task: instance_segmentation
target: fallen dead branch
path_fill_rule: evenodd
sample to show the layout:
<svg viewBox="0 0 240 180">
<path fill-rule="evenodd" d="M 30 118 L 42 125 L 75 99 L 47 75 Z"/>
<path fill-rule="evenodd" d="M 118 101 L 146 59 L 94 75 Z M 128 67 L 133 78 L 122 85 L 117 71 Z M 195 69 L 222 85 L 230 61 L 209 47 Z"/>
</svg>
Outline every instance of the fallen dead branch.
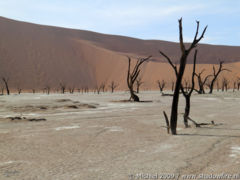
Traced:
<svg viewBox="0 0 240 180">
<path fill-rule="evenodd" d="M 15 120 L 21 121 L 19 120 L 33 121 L 46 121 L 46 119 L 44 118 L 29 118 L 17 116 L 15 117 L 11 117 L 7 118 L 12 120 L 13 121 L 17 121 Z"/>
<path fill-rule="evenodd" d="M 195 126 L 195 127 L 199 127 L 207 125 L 215 125 L 215 122 L 213 121 L 210 122 L 212 123 L 198 123 L 189 117 L 187 119 L 192 122 Z"/>
<path fill-rule="evenodd" d="M 173 96 L 173 94 L 163 93 L 162 92 L 162 96 Z"/>
</svg>

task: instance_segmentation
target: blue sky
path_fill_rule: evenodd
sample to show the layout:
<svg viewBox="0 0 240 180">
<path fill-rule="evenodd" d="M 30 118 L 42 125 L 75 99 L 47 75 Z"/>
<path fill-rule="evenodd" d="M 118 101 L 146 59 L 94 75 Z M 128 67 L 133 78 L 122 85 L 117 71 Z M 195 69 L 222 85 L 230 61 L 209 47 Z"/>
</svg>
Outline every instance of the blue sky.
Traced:
<svg viewBox="0 0 240 180">
<path fill-rule="evenodd" d="M 154 39 L 174 41 L 178 42 L 178 19 L 183 16 L 184 40 L 190 42 L 194 34 L 196 25 L 195 21 L 200 20 L 200 27 L 202 30 L 206 24 L 208 27 L 203 43 L 230 45 L 240 46 L 240 0 L 162 0 L 76 0 L 0 0 L 0 15 L 9 18 L 41 24 L 58 26 L 78 29 L 89 30 L 103 33 L 129 36 L 144 39 Z"/>
</svg>

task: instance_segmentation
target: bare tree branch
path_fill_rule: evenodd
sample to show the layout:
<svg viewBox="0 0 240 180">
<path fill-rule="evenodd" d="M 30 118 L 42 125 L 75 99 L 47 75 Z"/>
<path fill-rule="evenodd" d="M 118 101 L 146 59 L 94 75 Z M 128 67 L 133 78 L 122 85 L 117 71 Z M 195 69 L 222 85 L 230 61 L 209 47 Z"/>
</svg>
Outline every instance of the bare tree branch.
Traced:
<svg viewBox="0 0 240 180">
<path fill-rule="evenodd" d="M 135 82 L 138 77 L 140 73 L 140 66 L 145 62 L 149 60 L 152 56 L 147 56 L 149 57 L 145 58 L 138 59 L 133 69 L 133 71 L 131 71 L 131 59 L 132 58 L 128 57 L 128 63 L 127 80 L 127 84 L 130 91 L 130 95 L 131 95 L 130 99 L 134 99 L 132 100 L 139 102 L 139 97 L 133 92 L 135 92 L 133 88 L 134 88 L 134 86 Z"/>
</svg>

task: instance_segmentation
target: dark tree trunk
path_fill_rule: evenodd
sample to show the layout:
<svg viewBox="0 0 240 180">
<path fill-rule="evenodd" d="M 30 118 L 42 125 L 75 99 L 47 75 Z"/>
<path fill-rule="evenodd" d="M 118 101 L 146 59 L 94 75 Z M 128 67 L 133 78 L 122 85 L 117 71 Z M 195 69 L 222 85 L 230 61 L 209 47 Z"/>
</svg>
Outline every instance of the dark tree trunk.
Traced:
<svg viewBox="0 0 240 180">
<path fill-rule="evenodd" d="M 234 82 L 233 85 L 233 92 L 235 92 L 236 86 L 236 82 Z"/>
<path fill-rule="evenodd" d="M 8 84 L 8 80 L 4 78 L 1 79 L 4 81 L 4 82 L 7 93 L 7 95 L 10 95 L 10 92 Z"/>
<path fill-rule="evenodd" d="M 138 94 L 140 90 L 140 87 L 143 83 L 141 78 L 139 78 L 136 80 L 136 84 L 137 88 L 136 93 Z"/>
<path fill-rule="evenodd" d="M 100 89 L 101 87 L 103 94 L 105 91 L 105 83 L 103 83 L 100 85 Z"/>
<path fill-rule="evenodd" d="M 209 94 L 212 94 L 214 85 L 214 81 L 212 81 L 210 85 L 210 89 Z"/>
<path fill-rule="evenodd" d="M 190 111 L 190 96 L 188 95 L 186 96 L 185 97 L 185 102 L 186 100 L 185 108 L 185 112 L 183 116 L 184 118 L 184 124 L 186 128 L 189 127 L 188 123 L 188 119 Z"/>
<path fill-rule="evenodd" d="M 115 83 L 116 82 L 112 81 L 109 87 L 111 88 L 111 93 L 114 93 L 115 88 L 119 85 L 115 84 Z"/>
<path fill-rule="evenodd" d="M 46 89 L 46 94 L 50 95 L 48 94 L 50 94 L 50 90 L 51 90 L 50 86 L 46 86 L 45 91 Z"/>
<path fill-rule="evenodd" d="M 160 81 L 159 80 L 157 81 L 158 85 L 159 89 L 160 89 L 160 93 L 163 93 L 164 88 L 166 84 L 166 82 L 164 80 Z"/>
<path fill-rule="evenodd" d="M 100 94 L 101 88 L 102 87 L 97 87 L 97 94 Z"/>
<path fill-rule="evenodd" d="M 75 88 L 69 88 L 69 92 L 70 94 L 74 94 L 74 92 Z"/>
<path fill-rule="evenodd" d="M 185 98 L 185 109 L 184 116 L 183 114 L 185 128 L 188 128 L 189 127 L 188 122 L 190 111 L 190 101 L 191 95 L 195 87 L 195 78 L 194 80 L 196 67 L 197 52 L 199 51 L 195 50 L 194 56 L 193 67 L 192 75 L 192 79 L 191 88 L 189 85 L 189 90 L 188 90 L 185 92 L 183 87 L 181 87 L 181 90 Z"/>
<path fill-rule="evenodd" d="M 228 90 L 228 85 L 225 85 L 225 89 L 227 93 Z"/>
<path fill-rule="evenodd" d="M 205 94 L 205 91 L 203 86 L 201 86 L 201 90 L 202 94 Z"/>
<path fill-rule="evenodd" d="M 166 122 L 167 133 L 169 134 L 170 130 L 170 126 L 169 122 L 168 117 L 165 111 L 163 111 L 163 112 Z"/>
<path fill-rule="evenodd" d="M 182 57 L 181 56 L 180 63 L 179 72 L 177 78 L 175 89 L 173 97 L 172 106 L 171 114 L 170 125 L 171 131 L 173 135 L 175 135 L 177 134 L 176 127 L 177 129 L 178 107 L 179 97 L 179 93 L 181 85 L 182 79 L 184 72 L 187 58 L 188 52 L 185 52 Z"/>
<path fill-rule="evenodd" d="M 138 102 L 140 101 L 139 97 L 132 91 L 130 92 L 131 94 L 131 99 L 133 99 L 133 101 Z"/>
<path fill-rule="evenodd" d="M 60 86 L 62 94 L 64 94 L 66 89 L 66 87 L 65 83 L 60 83 Z"/>
<path fill-rule="evenodd" d="M 210 88 L 209 94 L 212 94 L 214 88 L 214 84 L 216 80 L 218 75 L 220 72 L 216 75 L 215 74 L 215 69 L 214 72 L 214 78 L 212 80 L 209 88 Z"/>
</svg>

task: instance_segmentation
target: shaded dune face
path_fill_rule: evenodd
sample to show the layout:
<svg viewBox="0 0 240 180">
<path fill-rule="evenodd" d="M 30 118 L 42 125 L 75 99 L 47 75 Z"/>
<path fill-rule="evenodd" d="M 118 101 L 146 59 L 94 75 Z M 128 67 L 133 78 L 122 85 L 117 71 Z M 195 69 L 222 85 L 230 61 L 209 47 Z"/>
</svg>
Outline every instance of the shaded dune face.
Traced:
<svg viewBox="0 0 240 180">
<path fill-rule="evenodd" d="M 149 55 L 153 55 L 152 61 L 145 64 L 142 69 L 142 75 L 144 83 L 142 88 L 149 89 L 157 89 L 156 80 L 164 79 L 170 83 L 174 78 L 172 70 L 158 52 L 159 49 L 169 55 L 176 63 L 180 54 L 178 44 L 165 41 L 143 40 L 126 37 L 101 34 L 93 32 L 54 27 L 33 24 L 11 20 L 0 17 L 0 32 L 1 36 L 0 41 L 0 76 L 9 78 L 10 87 L 15 88 L 20 87 L 24 89 L 42 89 L 48 85 L 55 88 L 59 87 L 60 83 L 66 84 L 67 87 L 83 88 L 84 87 L 94 88 L 102 83 L 108 84 L 112 81 L 116 81 L 119 89 L 126 89 L 127 56 L 131 56 L 135 59 L 138 57 L 144 57 Z M 232 73 L 225 73 L 225 76 L 231 78 L 238 75 L 240 55 L 240 47 L 223 46 L 219 46 L 200 44 L 199 49 L 198 63 L 200 63 L 197 69 L 205 68 L 207 73 L 211 71 L 212 65 L 210 64 L 218 63 L 219 59 L 224 60 L 227 67 L 232 68 Z M 192 64 L 189 64 L 185 73 L 186 79 L 191 72 L 190 68 Z M 188 63 L 192 62 L 191 55 Z"/>
</svg>

